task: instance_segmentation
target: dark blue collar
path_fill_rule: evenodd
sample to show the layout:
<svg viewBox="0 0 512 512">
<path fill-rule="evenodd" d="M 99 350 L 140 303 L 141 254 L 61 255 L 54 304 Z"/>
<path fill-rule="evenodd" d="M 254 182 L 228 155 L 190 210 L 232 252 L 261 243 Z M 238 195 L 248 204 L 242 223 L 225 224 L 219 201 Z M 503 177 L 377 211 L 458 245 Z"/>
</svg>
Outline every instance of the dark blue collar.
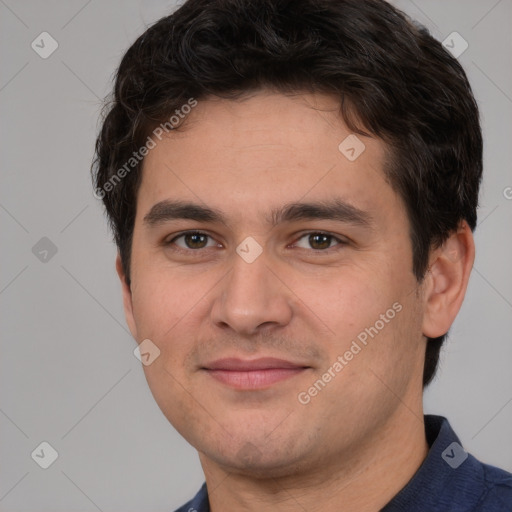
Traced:
<svg viewBox="0 0 512 512">
<path fill-rule="evenodd" d="M 426 415 L 425 426 L 427 441 L 430 447 L 429 452 L 423 463 L 407 485 L 380 512 L 414 512 L 418 511 L 447 512 L 499 512 L 512 511 L 512 475 L 494 467 L 483 464 L 471 455 L 464 451 L 458 438 L 447 420 L 443 417 Z M 504 505 L 508 499 L 508 506 Z"/>
</svg>

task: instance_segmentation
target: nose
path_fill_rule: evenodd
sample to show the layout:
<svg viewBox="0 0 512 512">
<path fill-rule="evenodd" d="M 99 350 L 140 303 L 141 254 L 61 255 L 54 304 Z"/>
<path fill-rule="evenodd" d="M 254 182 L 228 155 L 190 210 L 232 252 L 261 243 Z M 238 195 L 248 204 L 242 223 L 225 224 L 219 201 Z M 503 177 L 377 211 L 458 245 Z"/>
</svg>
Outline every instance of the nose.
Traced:
<svg viewBox="0 0 512 512">
<path fill-rule="evenodd" d="M 254 262 L 248 263 L 236 254 L 233 255 L 234 260 L 232 269 L 221 282 L 219 290 L 211 311 L 212 320 L 215 325 L 224 329 L 230 328 L 238 334 L 248 336 L 256 334 L 261 331 L 285 326 L 290 322 L 293 315 L 292 303 L 293 295 L 277 276 L 278 272 L 276 268 L 272 269 L 272 264 L 263 252 Z"/>
</svg>

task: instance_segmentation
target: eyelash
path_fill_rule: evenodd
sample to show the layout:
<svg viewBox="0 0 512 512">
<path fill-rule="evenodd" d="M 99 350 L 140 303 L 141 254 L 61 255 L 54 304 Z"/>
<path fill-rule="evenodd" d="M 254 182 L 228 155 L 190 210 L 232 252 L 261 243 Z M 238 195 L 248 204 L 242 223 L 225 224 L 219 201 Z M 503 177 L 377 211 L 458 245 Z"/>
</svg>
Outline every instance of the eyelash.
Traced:
<svg viewBox="0 0 512 512">
<path fill-rule="evenodd" d="M 312 235 L 322 235 L 330 237 L 333 241 L 338 242 L 333 246 L 324 249 L 304 249 L 317 253 L 327 253 L 339 246 L 342 247 L 348 245 L 348 241 L 342 239 L 328 232 L 322 231 L 309 231 L 303 233 L 294 241 L 292 245 L 296 243 L 305 237 Z M 203 235 L 213 240 L 213 237 L 207 233 L 200 231 L 196 231 L 192 230 L 183 232 L 175 236 L 170 240 L 164 241 L 163 246 L 171 246 L 179 239 L 187 235 Z M 203 249 L 213 248 L 211 247 L 207 247 L 198 249 L 184 248 L 175 245 L 175 250 L 190 253 L 199 252 Z"/>
</svg>

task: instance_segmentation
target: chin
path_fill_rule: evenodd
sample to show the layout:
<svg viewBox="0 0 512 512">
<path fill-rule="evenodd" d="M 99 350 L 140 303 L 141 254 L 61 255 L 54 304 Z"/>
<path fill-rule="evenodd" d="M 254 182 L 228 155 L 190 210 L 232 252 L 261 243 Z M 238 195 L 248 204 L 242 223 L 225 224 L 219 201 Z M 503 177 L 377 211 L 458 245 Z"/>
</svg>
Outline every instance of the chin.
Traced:
<svg viewBox="0 0 512 512">
<path fill-rule="evenodd" d="M 280 457 L 275 454 L 268 454 L 268 457 L 257 452 L 253 453 L 254 447 L 243 447 L 241 452 L 231 457 L 224 455 L 217 454 L 212 457 L 218 465 L 227 472 L 262 480 L 272 478 L 279 478 L 292 475 L 298 472 L 301 465 L 297 460 L 290 460 L 290 455 Z"/>
<path fill-rule="evenodd" d="M 307 453 L 312 447 L 301 447 L 297 442 L 297 435 L 289 435 L 286 441 L 279 439 L 272 441 L 262 438 L 258 441 L 248 436 L 238 442 L 231 439 L 226 443 L 215 443 L 215 445 L 204 446 L 204 441 L 202 447 L 195 446 L 201 453 L 228 472 L 260 479 L 284 477 L 294 474 L 301 470 L 302 466 L 310 468 L 310 464 L 306 461 Z M 295 442 L 290 442 L 290 439 L 295 439 Z"/>
</svg>

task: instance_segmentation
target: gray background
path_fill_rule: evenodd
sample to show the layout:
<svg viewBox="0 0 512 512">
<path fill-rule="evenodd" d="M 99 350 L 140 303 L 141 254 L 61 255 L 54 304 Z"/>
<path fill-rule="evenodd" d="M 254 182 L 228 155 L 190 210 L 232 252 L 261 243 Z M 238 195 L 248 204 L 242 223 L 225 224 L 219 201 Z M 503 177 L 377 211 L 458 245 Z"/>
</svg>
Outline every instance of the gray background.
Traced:
<svg viewBox="0 0 512 512">
<path fill-rule="evenodd" d="M 153 401 L 138 360 L 132 355 L 136 345 L 125 326 L 119 286 L 114 269 L 115 249 L 110 239 L 100 202 L 93 197 L 89 172 L 102 98 L 110 91 L 112 75 L 124 52 L 147 25 L 173 10 L 175 2 L 121 0 L 27 1 L 0 0 L 1 73 L 0 77 L 1 167 L 0 209 L 2 256 L 0 283 L 2 330 L 0 386 L 0 511 L 170 511 L 191 497 L 204 479 L 195 451 L 174 431 Z M 468 294 L 445 349 L 438 378 L 426 393 L 426 411 L 448 416 L 466 448 L 484 461 L 512 470 L 512 343 L 512 236 L 512 184 L 511 162 L 512 130 L 511 0 L 401 1 L 394 3 L 427 26 L 440 41 L 456 30 L 470 45 L 460 57 L 481 107 L 485 139 L 485 174 L 476 236 L 477 256 Z M 45 471 L 32 460 L 31 453 L 44 440 L 58 450 L 59 458 Z M 48 59 L 42 59 L 30 46 L 42 31 L 48 31 L 60 46 Z M 43 263 L 31 250 L 42 237 L 50 238 L 58 252 Z"/>
</svg>

